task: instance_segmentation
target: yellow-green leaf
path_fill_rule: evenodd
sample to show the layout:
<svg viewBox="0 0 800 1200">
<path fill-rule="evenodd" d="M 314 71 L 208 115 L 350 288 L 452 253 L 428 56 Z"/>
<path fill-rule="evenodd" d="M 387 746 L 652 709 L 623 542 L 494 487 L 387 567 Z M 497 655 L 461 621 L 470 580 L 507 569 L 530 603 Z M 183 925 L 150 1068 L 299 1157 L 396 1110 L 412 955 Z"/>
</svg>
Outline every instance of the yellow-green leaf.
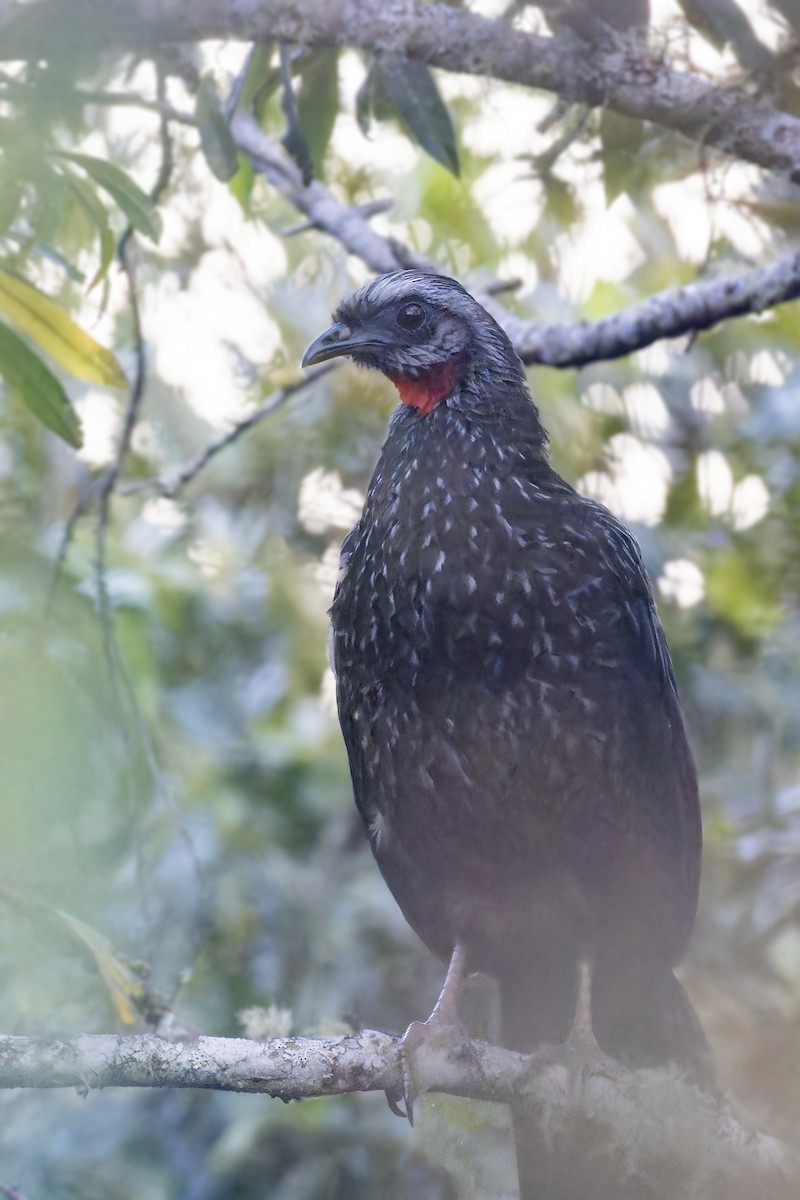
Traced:
<svg viewBox="0 0 800 1200">
<path fill-rule="evenodd" d="M 135 1024 L 138 1018 L 138 1007 L 145 994 L 141 977 L 124 957 L 119 954 L 106 936 L 93 927 L 62 910 L 55 910 L 57 914 L 77 938 L 87 946 L 94 958 L 121 1021 L 126 1024 Z"/>
<path fill-rule="evenodd" d="M 52 300 L 30 284 L 0 267 L 0 310 L 17 329 L 29 337 L 62 367 L 71 374 L 87 381 L 115 388 L 125 387 L 127 382 L 121 367 L 115 356 L 81 328 Z"/>
<path fill-rule="evenodd" d="M 0 373 L 30 411 L 47 427 L 76 449 L 82 445 L 82 432 L 80 423 L 59 380 L 49 369 L 12 330 L 0 323 Z"/>
</svg>

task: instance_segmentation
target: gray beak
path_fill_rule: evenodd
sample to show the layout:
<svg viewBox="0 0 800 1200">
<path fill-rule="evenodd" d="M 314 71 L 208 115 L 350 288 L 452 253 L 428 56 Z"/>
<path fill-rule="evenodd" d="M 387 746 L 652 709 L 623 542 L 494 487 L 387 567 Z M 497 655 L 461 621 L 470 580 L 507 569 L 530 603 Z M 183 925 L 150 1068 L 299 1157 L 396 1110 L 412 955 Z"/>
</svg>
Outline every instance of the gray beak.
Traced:
<svg viewBox="0 0 800 1200">
<path fill-rule="evenodd" d="M 363 333 L 353 333 L 346 324 L 336 323 L 314 340 L 305 351 L 301 363 L 302 367 L 312 366 L 338 356 L 344 356 L 355 350 L 373 347 L 377 344 L 376 336 Z"/>
</svg>

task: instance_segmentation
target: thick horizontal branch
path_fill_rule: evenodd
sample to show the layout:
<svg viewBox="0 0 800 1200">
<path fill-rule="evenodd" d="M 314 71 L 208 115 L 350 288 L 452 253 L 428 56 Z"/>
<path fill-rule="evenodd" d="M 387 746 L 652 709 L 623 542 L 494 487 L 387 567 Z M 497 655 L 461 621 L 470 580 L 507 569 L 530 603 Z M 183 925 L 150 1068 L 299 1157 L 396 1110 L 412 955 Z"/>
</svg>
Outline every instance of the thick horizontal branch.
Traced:
<svg viewBox="0 0 800 1200">
<path fill-rule="evenodd" d="M 415 1078 L 422 1090 L 509 1102 L 523 1099 L 546 1120 L 549 1129 L 586 1127 L 612 1148 L 624 1146 L 625 1170 L 648 1180 L 648 1200 L 745 1200 L 794 1200 L 800 1175 L 800 1153 L 765 1135 L 749 1133 L 728 1111 L 666 1072 L 628 1072 L 606 1060 L 590 1065 L 568 1046 L 548 1049 L 528 1057 L 482 1043 L 465 1044 L 445 1038 L 429 1041 L 414 1063 Z M 133 1036 L 95 1035 L 57 1041 L 18 1037 L 0 1037 L 0 1087 L 74 1088 L 135 1087 L 199 1088 L 266 1094 L 285 1101 L 360 1091 L 400 1090 L 401 1069 L 398 1039 L 373 1030 L 336 1038 L 282 1038 L 263 1042 L 203 1036 L 186 1043 L 165 1041 L 153 1035 Z"/>
<path fill-rule="evenodd" d="M 553 92 L 569 101 L 605 106 L 634 118 L 650 120 L 696 142 L 800 180 L 800 119 L 777 111 L 769 103 L 676 70 L 663 58 L 612 34 L 590 48 L 573 37 L 542 37 L 518 31 L 507 21 L 487 19 L 461 8 L 403 0 L 260 0 L 100 0 L 71 0 L 68 26 L 59 0 L 41 0 L 37 3 L 11 8 L 0 22 L 0 56 L 6 59 L 64 53 L 65 40 L 94 47 L 144 48 L 166 40 L 184 42 L 213 38 L 255 40 L 278 39 L 307 46 L 346 46 L 407 56 L 453 72 L 476 74 Z"/>
</svg>

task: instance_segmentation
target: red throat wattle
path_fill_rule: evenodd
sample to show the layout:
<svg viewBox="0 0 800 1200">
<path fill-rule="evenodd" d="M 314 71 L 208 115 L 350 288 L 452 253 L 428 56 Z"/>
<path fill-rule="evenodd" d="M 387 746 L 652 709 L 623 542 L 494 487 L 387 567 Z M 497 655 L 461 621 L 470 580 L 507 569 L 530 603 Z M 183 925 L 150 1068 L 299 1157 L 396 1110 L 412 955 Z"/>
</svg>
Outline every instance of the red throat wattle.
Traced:
<svg viewBox="0 0 800 1200">
<path fill-rule="evenodd" d="M 455 357 L 440 363 L 432 365 L 429 370 L 415 378 L 388 373 L 388 377 L 396 386 L 403 404 L 414 408 L 422 415 L 430 413 L 439 401 L 451 393 L 458 379 L 462 363 L 461 359 Z"/>
</svg>

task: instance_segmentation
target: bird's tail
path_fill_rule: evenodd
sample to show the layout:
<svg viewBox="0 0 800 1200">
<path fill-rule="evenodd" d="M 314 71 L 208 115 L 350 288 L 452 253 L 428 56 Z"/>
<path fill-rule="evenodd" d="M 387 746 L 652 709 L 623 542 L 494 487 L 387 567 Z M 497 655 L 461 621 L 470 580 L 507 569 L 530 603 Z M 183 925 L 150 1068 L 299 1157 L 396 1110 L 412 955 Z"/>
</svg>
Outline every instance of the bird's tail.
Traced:
<svg viewBox="0 0 800 1200">
<path fill-rule="evenodd" d="M 711 1053 L 698 1019 L 685 992 L 670 968 L 661 963 L 644 970 L 640 962 L 635 970 L 598 969 L 592 977 L 592 1029 L 600 1049 L 623 1065 L 633 1069 L 673 1064 L 701 1089 L 717 1096 L 718 1091 Z M 538 1114 L 520 1106 L 511 1110 L 517 1159 L 521 1200 L 641 1200 L 643 1181 L 622 1181 L 624 1146 L 615 1151 L 606 1139 L 600 1144 L 592 1130 L 571 1122 L 569 1129 L 554 1128 L 546 1112 Z M 530 1052 L 542 1044 L 559 1044 L 569 1036 L 576 1016 L 577 968 L 563 964 L 555 972 L 524 978 L 519 974 L 500 981 L 503 1044 L 521 1052 Z"/>
</svg>

